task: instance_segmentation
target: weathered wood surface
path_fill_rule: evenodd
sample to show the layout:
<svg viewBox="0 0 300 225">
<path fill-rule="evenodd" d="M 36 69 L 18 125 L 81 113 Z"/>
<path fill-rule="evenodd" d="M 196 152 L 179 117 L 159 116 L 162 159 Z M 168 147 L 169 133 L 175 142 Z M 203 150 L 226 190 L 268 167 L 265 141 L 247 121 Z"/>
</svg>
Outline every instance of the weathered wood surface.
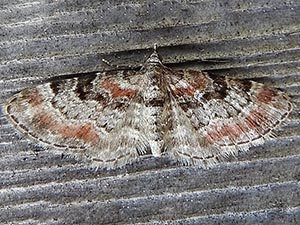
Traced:
<svg viewBox="0 0 300 225">
<path fill-rule="evenodd" d="M 154 43 L 158 43 L 163 61 L 176 68 L 191 67 L 198 69 L 211 70 L 219 74 L 239 78 L 250 78 L 282 89 L 291 96 L 297 108 L 291 113 L 289 122 L 277 129 L 277 138 L 259 147 L 208 170 L 189 167 L 179 167 L 166 158 L 160 159 L 150 158 L 113 171 L 100 170 L 96 171 L 69 156 L 39 146 L 16 131 L 3 115 L 0 119 L 0 224 L 198 224 L 300 224 L 300 128 L 299 124 L 300 86 L 300 2 L 296 0 L 231 0 L 142 1 L 56 0 L 0 0 L 0 104 L 14 93 L 53 76 L 112 69 L 101 61 L 102 57 L 115 65 L 127 67 L 139 67 L 149 54 Z"/>
</svg>

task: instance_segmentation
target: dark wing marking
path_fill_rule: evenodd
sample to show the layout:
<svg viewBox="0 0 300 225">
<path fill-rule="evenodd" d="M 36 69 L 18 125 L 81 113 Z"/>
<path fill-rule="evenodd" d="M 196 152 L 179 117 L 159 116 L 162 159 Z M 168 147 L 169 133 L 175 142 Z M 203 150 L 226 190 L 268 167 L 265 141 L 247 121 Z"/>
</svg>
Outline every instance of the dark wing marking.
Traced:
<svg viewBox="0 0 300 225">
<path fill-rule="evenodd" d="M 244 80 L 236 80 L 223 77 L 218 77 L 207 73 L 188 70 L 176 71 L 174 75 L 170 74 L 168 77 L 170 85 L 169 90 L 172 100 L 169 106 L 172 119 L 170 129 L 165 137 L 165 146 L 168 146 L 170 155 L 186 164 L 193 164 L 203 166 L 213 164 L 225 156 L 230 155 L 235 155 L 240 151 L 246 151 L 251 147 L 262 143 L 268 138 L 272 136 L 272 132 L 282 121 L 286 119 L 293 107 L 288 97 L 278 90 L 266 87 L 262 84 L 256 82 Z"/>
<path fill-rule="evenodd" d="M 94 74 L 90 74 L 89 76 L 55 81 L 24 90 L 11 98 L 6 105 L 6 110 L 9 117 L 19 129 L 33 138 L 58 148 L 67 148 L 94 161 L 103 167 L 120 166 L 128 162 L 133 160 L 141 154 L 148 152 L 150 147 L 149 136 L 151 132 L 142 126 L 148 123 L 148 114 L 144 112 L 144 105 L 138 102 L 142 86 L 141 81 L 135 71 L 119 71 Z"/>
</svg>

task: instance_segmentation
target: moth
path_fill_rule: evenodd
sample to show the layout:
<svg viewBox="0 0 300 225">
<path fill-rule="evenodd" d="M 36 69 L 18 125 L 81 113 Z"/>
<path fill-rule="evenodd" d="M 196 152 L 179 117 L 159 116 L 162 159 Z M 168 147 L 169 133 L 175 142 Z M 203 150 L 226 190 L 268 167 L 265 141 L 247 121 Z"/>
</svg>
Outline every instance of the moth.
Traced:
<svg viewBox="0 0 300 225">
<path fill-rule="evenodd" d="M 149 57 L 140 70 L 126 70 L 92 73 L 86 76 L 54 81 L 23 90 L 9 99 L 5 106 L 6 113 L 11 121 L 20 131 L 41 143 L 52 146 L 63 151 L 69 151 L 94 166 L 104 168 L 112 168 L 121 167 L 136 160 L 145 155 L 152 155 L 156 157 L 166 155 L 184 165 L 193 165 L 205 168 L 215 164 L 229 155 L 235 155 L 239 152 L 247 151 L 252 146 L 258 146 L 273 135 L 273 130 L 281 124 L 293 109 L 293 105 L 288 96 L 278 90 L 250 80 L 239 80 L 215 75 L 211 73 L 187 69 L 181 70 L 175 70 L 164 66 L 155 47 L 153 52 Z"/>
</svg>

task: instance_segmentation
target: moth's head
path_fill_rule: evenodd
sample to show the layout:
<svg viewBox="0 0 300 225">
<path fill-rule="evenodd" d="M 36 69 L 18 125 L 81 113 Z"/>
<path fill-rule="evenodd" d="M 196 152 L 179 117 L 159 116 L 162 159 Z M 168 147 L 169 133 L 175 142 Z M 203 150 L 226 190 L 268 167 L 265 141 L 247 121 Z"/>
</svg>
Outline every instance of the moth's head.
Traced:
<svg viewBox="0 0 300 225">
<path fill-rule="evenodd" d="M 157 44 L 154 44 L 154 48 L 153 52 L 148 58 L 143 67 L 152 66 L 162 65 L 162 62 L 160 57 L 158 53 L 157 52 Z"/>
</svg>

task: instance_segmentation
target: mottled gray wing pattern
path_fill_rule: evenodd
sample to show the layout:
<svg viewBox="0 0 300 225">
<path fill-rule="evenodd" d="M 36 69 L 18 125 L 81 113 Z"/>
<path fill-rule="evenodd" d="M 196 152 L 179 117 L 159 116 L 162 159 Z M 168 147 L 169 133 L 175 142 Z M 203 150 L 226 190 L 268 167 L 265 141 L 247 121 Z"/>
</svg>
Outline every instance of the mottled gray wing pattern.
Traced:
<svg viewBox="0 0 300 225">
<path fill-rule="evenodd" d="M 172 120 L 168 121 L 169 125 L 169 129 L 164 139 L 166 150 L 172 157 L 186 165 L 196 165 L 204 167 L 214 164 L 223 158 L 229 155 L 235 155 L 240 151 L 247 151 L 251 146 L 255 146 L 262 143 L 267 139 L 272 136 L 272 131 L 285 119 L 292 110 L 293 106 L 288 97 L 283 93 L 276 89 L 272 89 L 254 81 L 230 79 L 226 77 L 215 76 L 207 73 L 189 70 L 183 70 L 181 71 L 174 71 L 168 74 L 169 90 L 171 97 L 171 102 L 168 107 L 171 113 Z"/>
<path fill-rule="evenodd" d="M 155 49 L 143 66 L 140 71 L 124 70 L 99 73 L 91 73 L 87 76 L 50 82 L 22 91 L 11 98 L 6 105 L 6 111 L 9 117 L 19 129 L 35 139 L 61 149 L 69 149 L 91 162 L 96 166 L 111 168 L 121 166 L 136 159 L 141 155 L 148 154 L 159 157 L 163 152 L 186 165 L 194 165 L 206 167 L 229 155 L 235 155 L 240 151 L 246 151 L 251 147 L 262 143 L 268 138 L 272 136 L 272 132 L 282 121 L 286 119 L 293 107 L 287 96 L 278 90 L 270 88 L 256 82 L 245 80 L 237 80 L 216 76 L 203 72 L 188 70 L 173 70 L 163 65 Z"/>
<path fill-rule="evenodd" d="M 140 155 L 149 152 L 150 146 L 149 140 L 153 134 L 151 130 L 151 113 L 144 109 L 145 106 L 140 102 L 140 91 L 145 88 L 147 79 L 140 79 L 139 72 L 133 71 L 113 71 L 111 72 L 90 74 L 86 76 L 55 81 L 24 90 L 12 97 L 8 102 L 6 106 L 6 111 L 9 117 L 20 130 L 35 139 L 59 149 L 68 149 L 76 153 L 81 158 L 90 160 L 102 167 L 113 167 L 120 166 L 135 159 Z"/>
</svg>

